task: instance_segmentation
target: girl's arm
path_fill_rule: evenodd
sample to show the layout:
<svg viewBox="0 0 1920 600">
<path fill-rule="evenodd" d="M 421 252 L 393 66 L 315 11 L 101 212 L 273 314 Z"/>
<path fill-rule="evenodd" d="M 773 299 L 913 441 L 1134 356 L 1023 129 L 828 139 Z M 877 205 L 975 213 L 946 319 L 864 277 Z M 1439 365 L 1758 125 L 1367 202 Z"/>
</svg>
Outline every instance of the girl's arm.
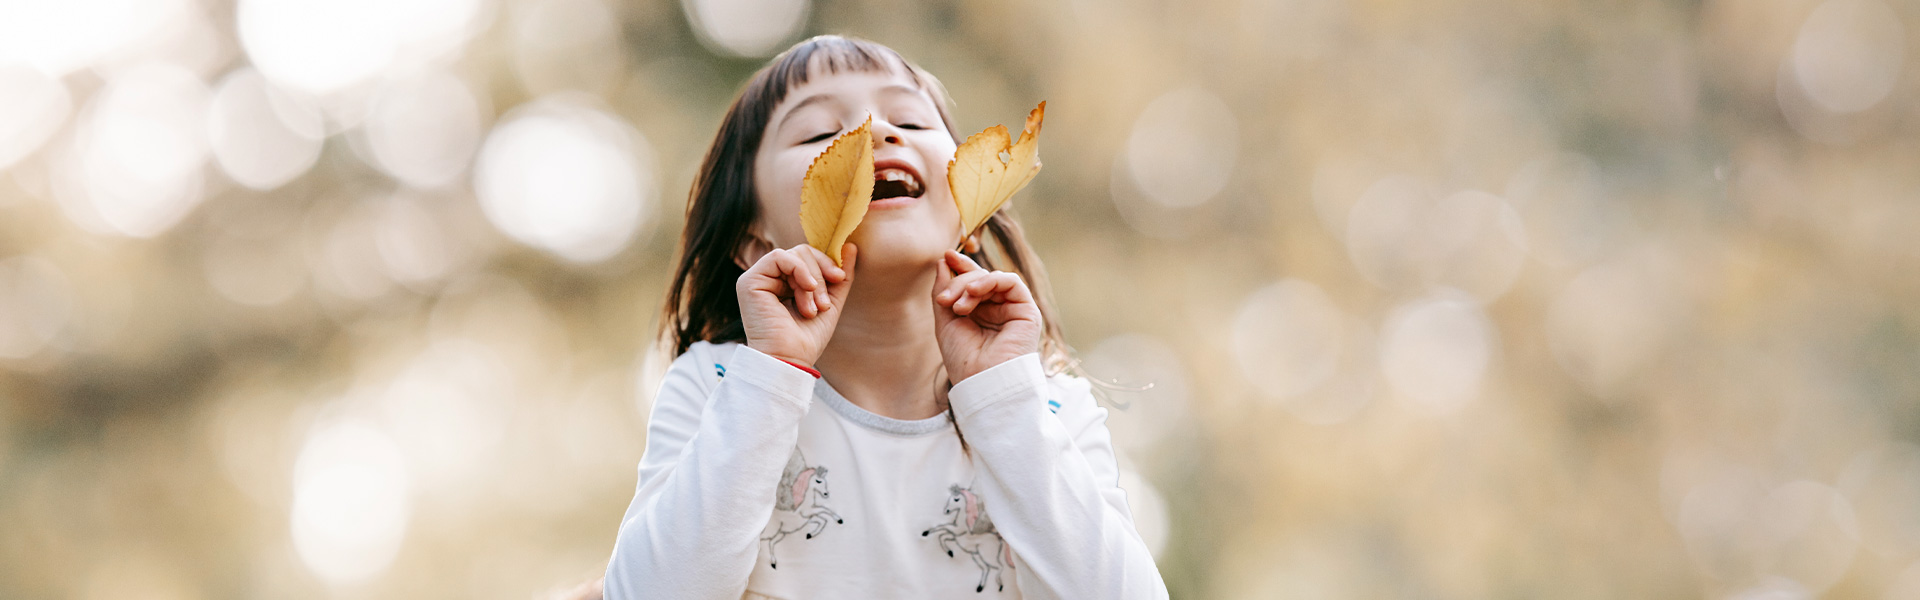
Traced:
<svg viewBox="0 0 1920 600">
<path fill-rule="evenodd" d="M 804 245 L 767 252 L 735 282 L 747 344 L 737 345 L 717 386 L 702 385 L 721 362 L 700 346 L 676 359 L 655 402 L 636 495 L 623 519 L 604 583 L 608 600 L 639 598 L 740 598 L 757 559 L 757 538 L 771 517 L 780 476 L 798 441 L 799 422 L 807 411 L 816 375 L 809 367 L 830 339 L 851 286 L 857 251 L 853 243 L 843 246 L 844 269 L 834 265 L 824 253 Z"/>
<path fill-rule="evenodd" d="M 737 599 L 742 595 L 757 558 L 757 541 L 774 508 L 776 486 L 797 439 L 799 422 L 809 408 L 814 376 L 742 344 L 735 349 L 718 386 L 704 385 L 715 377 L 719 359 L 698 347 L 676 359 L 666 376 L 651 415 L 636 494 L 624 516 L 604 580 L 607 600 L 644 598 Z"/>
<path fill-rule="evenodd" d="M 1051 388 L 1037 354 L 1027 354 L 996 365 L 956 384 L 948 394 L 957 424 L 966 436 L 980 478 L 973 486 L 998 530 L 1014 551 L 1016 577 L 1024 598 L 1167 598 L 1167 592 L 1149 550 L 1135 529 L 1124 493 L 1118 486 L 1118 469 L 1105 420 L 1107 411 L 1097 405 L 1083 380 Z M 1060 403 L 1055 415 L 1048 401 Z"/>
</svg>

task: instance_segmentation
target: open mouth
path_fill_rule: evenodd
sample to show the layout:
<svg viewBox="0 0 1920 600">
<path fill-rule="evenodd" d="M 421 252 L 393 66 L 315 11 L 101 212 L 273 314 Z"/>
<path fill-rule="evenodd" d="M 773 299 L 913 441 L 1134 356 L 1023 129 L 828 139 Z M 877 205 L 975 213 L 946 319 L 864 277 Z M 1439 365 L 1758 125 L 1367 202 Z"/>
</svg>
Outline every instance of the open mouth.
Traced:
<svg viewBox="0 0 1920 600">
<path fill-rule="evenodd" d="M 905 197 L 917 198 L 923 195 L 925 187 L 918 174 L 909 167 L 902 165 L 877 165 L 874 176 L 875 181 L 871 200 L 880 200 L 888 198 Z"/>
</svg>

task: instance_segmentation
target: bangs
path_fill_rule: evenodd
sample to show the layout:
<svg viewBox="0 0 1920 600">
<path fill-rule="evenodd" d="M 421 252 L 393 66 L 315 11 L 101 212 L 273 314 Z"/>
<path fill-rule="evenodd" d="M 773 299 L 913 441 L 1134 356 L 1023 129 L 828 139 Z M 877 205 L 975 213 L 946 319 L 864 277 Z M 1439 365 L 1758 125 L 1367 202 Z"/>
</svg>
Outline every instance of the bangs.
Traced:
<svg viewBox="0 0 1920 600">
<path fill-rule="evenodd" d="M 929 93 L 936 105 L 945 106 L 949 101 L 938 82 L 893 50 L 874 42 L 831 35 L 821 35 L 801 42 L 780 55 L 767 68 L 763 85 L 759 90 L 761 105 L 768 107 L 776 106 L 795 88 L 808 82 L 811 76 L 845 73 L 873 73 L 906 75 L 916 88 Z"/>
</svg>

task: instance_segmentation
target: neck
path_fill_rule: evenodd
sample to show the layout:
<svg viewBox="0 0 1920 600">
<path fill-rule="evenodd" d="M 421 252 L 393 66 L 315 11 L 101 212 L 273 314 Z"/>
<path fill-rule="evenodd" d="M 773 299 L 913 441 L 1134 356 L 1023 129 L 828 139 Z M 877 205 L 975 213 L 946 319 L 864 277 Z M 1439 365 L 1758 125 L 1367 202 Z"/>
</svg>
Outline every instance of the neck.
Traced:
<svg viewBox="0 0 1920 600">
<path fill-rule="evenodd" d="M 933 312 L 930 296 L 934 280 L 932 268 L 914 268 L 869 272 L 862 263 L 832 339 L 816 363 L 835 390 L 858 407 L 885 417 L 906 420 L 926 419 L 940 414 L 942 409 L 934 393 L 943 362 L 934 334 Z"/>
</svg>

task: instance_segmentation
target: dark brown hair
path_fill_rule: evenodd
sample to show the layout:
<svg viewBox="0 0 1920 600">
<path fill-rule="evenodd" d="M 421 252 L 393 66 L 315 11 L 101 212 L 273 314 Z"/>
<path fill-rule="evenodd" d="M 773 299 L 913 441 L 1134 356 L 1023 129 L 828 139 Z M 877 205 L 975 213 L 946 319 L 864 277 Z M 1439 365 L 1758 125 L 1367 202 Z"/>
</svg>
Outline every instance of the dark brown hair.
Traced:
<svg viewBox="0 0 1920 600">
<path fill-rule="evenodd" d="M 888 47 L 867 40 L 828 35 L 806 39 L 779 55 L 752 77 L 729 108 L 696 177 L 690 193 L 680 256 L 663 312 L 662 334 L 672 340 L 676 357 L 696 342 L 746 342 L 734 285 L 744 271 L 734 260 L 750 236 L 760 208 L 754 185 L 755 157 L 775 108 L 793 88 L 806 83 L 815 68 L 830 74 L 844 72 L 886 72 L 902 68 L 933 100 L 943 124 L 958 144 L 960 138 L 951 118 L 947 93 L 938 80 Z M 984 267 L 1018 272 L 1034 293 L 1045 324 L 1041 355 L 1051 374 L 1069 369 L 1071 361 L 1055 316 L 1043 266 L 1007 208 L 1000 209 L 984 225 L 979 250 L 967 254 Z"/>
</svg>

